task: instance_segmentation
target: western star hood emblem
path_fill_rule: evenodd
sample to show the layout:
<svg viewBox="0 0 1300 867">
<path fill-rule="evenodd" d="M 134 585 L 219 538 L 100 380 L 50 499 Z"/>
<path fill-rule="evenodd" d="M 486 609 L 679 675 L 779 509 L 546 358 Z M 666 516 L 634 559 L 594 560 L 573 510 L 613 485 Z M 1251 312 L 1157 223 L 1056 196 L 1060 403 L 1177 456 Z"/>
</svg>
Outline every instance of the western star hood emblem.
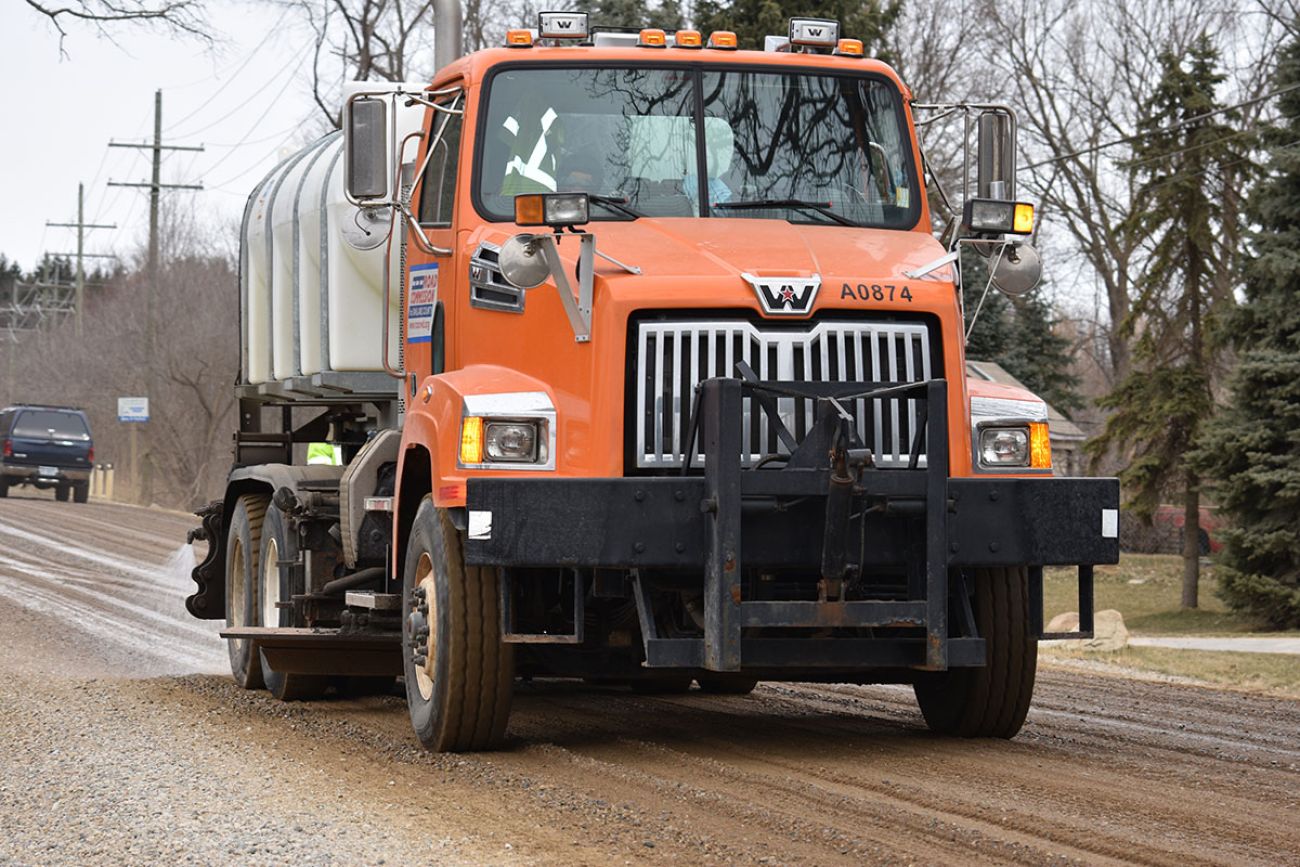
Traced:
<svg viewBox="0 0 1300 867">
<path fill-rule="evenodd" d="M 744 272 L 742 276 L 754 289 L 764 313 L 771 316 L 803 316 L 810 312 L 821 283 L 820 275 L 809 277 L 779 276 L 757 276 Z"/>
</svg>

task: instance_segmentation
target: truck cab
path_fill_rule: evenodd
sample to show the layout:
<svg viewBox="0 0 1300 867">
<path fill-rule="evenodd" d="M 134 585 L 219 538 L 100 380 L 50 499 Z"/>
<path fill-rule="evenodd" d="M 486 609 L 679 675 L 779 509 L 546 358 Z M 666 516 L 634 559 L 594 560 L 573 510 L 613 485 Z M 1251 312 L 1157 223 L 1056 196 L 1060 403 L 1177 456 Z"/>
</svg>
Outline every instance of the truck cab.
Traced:
<svg viewBox="0 0 1300 867">
<path fill-rule="evenodd" d="M 1014 200 L 1013 114 L 999 106 L 929 107 L 969 115 L 981 135 L 976 192 L 936 240 L 910 92 L 890 66 L 870 58 L 830 20 L 797 19 L 763 51 L 739 50 L 732 33 L 592 32 L 583 13 L 542 13 L 535 29 L 510 30 L 505 45 L 446 62 L 428 86 L 355 84 L 346 102 L 342 140 L 325 139 L 273 173 L 250 197 L 241 296 L 246 325 L 236 463 L 226 497 L 204 513 L 210 556 L 196 569 L 192 613 L 226 618 L 236 678 L 291 698 L 315 694 L 338 675 L 403 676 L 415 733 L 431 750 L 485 749 L 503 738 L 516 675 L 620 680 L 637 689 L 747 692 L 760 680 L 913 683 L 927 724 L 950 735 L 1011 737 L 1021 726 L 1032 692 L 1044 565 L 1078 566 L 1083 631 L 1091 627 L 1091 566 L 1117 560 L 1118 487 L 1113 479 L 1052 479 L 1045 405 L 1028 392 L 966 383 L 958 252 L 964 243 L 988 257 L 995 280 L 1021 290 L 1036 278 L 1031 205 Z M 346 337 L 336 296 L 368 292 L 369 369 L 338 370 L 333 348 Z M 301 466 L 294 449 L 322 436 L 343 445 L 342 467 Z M 365 255 L 367 277 L 349 284 L 338 260 Z M 279 432 L 262 426 L 279 405 Z"/>
</svg>

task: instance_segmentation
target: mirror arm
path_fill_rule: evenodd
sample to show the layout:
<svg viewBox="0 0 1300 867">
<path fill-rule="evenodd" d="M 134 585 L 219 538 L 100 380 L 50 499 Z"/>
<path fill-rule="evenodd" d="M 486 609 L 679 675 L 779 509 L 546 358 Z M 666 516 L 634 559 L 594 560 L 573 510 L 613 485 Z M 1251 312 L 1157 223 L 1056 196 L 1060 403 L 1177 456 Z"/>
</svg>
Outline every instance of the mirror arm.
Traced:
<svg viewBox="0 0 1300 867">
<path fill-rule="evenodd" d="M 579 343 L 589 343 L 591 339 L 592 313 L 594 286 L 594 265 L 595 245 L 594 234 L 579 232 L 580 244 L 578 272 L 579 289 L 576 297 L 558 251 L 557 236 L 544 234 L 535 235 L 534 243 L 538 244 L 549 268 L 574 333 L 575 341 Z"/>
</svg>

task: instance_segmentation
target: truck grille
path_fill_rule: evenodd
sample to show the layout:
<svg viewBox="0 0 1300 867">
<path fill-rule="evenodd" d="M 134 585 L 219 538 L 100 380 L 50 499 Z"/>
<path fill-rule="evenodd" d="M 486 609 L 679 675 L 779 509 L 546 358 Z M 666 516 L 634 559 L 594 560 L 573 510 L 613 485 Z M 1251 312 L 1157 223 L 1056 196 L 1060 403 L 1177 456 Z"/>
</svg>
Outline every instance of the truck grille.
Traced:
<svg viewBox="0 0 1300 867">
<path fill-rule="evenodd" d="M 922 323 L 822 321 L 810 327 L 757 325 L 744 321 L 717 320 L 682 322 L 645 321 L 635 324 L 636 380 L 634 418 L 637 468 L 654 469 L 681 467 L 689 433 L 687 425 L 696 384 L 716 376 L 736 376 L 735 363 L 745 361 L 761 379 L 808 382 L 859 382 L 884 385 L 929 380 L 932 371 L 928 328 Z M 854 401 L 846 407 L 855 415 L 857 436 L 873 453 L 877 466 L 900 467 L 907 463 L 916 426 L 916 400 L 891 398 Z M 749 465 L 770 454 L 788 454 L 767 417 L 751 398 L 743 402 L 744 423 L 742 461 Z M 778 414 L 798 441 L 804 437 L 814 421 L 814 401 L 793 398 L 777 399 Z M 697 442 L 696 467 L 702 461 Z"/>
</svg>

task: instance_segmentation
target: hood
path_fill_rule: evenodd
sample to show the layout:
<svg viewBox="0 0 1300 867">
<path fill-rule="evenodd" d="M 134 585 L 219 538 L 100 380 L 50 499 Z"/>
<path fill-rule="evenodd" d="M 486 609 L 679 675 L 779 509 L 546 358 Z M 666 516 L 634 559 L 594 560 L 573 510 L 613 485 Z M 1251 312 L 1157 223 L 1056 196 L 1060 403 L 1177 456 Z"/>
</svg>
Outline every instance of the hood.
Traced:
<svg viewBox="0 0 1300 867">
<path fill-rule="evenodd" d="M 600 222 L 589 225 L 601 250 L 629 264 L 640 267 L 644 276 L 671 277 L 735 277 L 744 272 L 754 273 L 820 274 L 827 284 L 833 279 L 866 280 L 902 277 L 902 272 L 924 266 L 945 253 L 936 239 L 922 232 L 789 223 L 783 220 L 730 218 L 698 218 L 642 219 L 632 222 Z M 947 274 L 941 268 L 930 279 Z"/>
</svg>

